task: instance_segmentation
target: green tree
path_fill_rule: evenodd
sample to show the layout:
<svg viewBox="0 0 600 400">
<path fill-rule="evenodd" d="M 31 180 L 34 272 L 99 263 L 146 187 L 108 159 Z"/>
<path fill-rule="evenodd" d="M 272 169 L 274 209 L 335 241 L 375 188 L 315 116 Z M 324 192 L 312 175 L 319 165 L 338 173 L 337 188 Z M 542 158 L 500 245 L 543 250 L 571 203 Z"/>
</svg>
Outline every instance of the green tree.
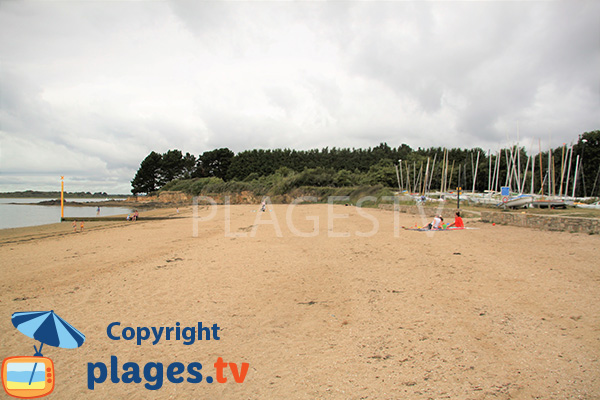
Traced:
<svg viewBox="0 0 600 400">
<path fill-rule="evenodd" d="M 152 151 L 141 163 L 139 168 L 134 178 L 131 182 L 132 186 L 132 192 L 135 196 L 140 193 L 145 193 L 147 194 L 158 190 L 160 186 L 160 172 L 162 156 L 156 152 Z"/>
<path fill-rule="evenodd" d="M 188 152 L 183 158 L 183 166 L 182 177 L 185 179 L 187 179 L 192 178 L 196 169 L 196 164 L 197 162 L 196 157 Z"/>
<path fill-rule="evenodd" d="M 573 157 L 574 161 L 579 154 L 582 168 L 579 176 L 577 185 L 578 187 L 577 192 L 579 196 L 594 196 L 594 193 L 598 193 L 598 185 L 600 184 L 597 177 L 600 172 L 600 130 L 586 132 L 580 135 L 578 142 L 573 147 Z"/>
<path fill-rule="evenodd" d="M 197 167 L 197 174 L 202 177 L 216 177 L 225 180 L 226 177 L 234 156 L 233 152 L 227 148 L 221 148 L 210 151 L 206 151 L 199 157 Z"/>
<path fill-rule="evenodd" d="M 397 176 L 395 170 L 394 165 L 390 159 L 385 158 L 381 160 L 376 164 L 372 166 L 366 176 L 367 182 L 371 185 L 375 185 L 380 184 L 389 187 L 397 187 Z"/>
<path fill-rule="evenodd" d="M 160 177 L 159 182 L 161 186 L 175 179 L 183 177 L 183 173 L 185 164 L 181 150 L 170 150 L 162 155 L 160 166 Z"/>
<path fill-rule="evenodd" d="M 348 170 L 342 169 L 337 172 L 334 179 L 334 184 L 339 187 L 348 186 L 353 186 L 359 183 L 358 182 L 357 175 Z"/>
</svg>

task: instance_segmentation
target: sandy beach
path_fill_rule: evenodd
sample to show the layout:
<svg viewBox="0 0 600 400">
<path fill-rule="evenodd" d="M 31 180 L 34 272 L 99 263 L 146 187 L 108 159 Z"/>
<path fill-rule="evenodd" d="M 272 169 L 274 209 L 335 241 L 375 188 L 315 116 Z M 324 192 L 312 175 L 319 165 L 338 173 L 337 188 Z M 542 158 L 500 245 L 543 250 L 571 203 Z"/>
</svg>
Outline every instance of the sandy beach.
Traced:
<svg viewBox="0 0 600 400">
<path fill-rule="evenodd" d="M 598 266 L 599 236 L 554 232 L 480 223 L 475 219 L 465 219 L 469 231 L 427 233 L 402 230 L 400 226 L 422 225 L 421 217 L 383 210 L 321 205 L 273 205 L 264 213 L 257 212 L 259 206 L 201 207 L 195 220 L 192 207 L 143 212 L 139 222 L 86 222 L 84 232 L 73 232 L 71 223 L 0 231 L 0 352 L 0 357 L 33 356 L 35 342 L 18 331 L 10 321 L 13 312 L 52 310 L 87 336 L 81 348 L 67 349 L 44 346 L 44 355 L 54 361 L 56 386 L 49 399 L 584 399 L 600 399 L 600 270 Z M 126 327 L 197 327 L 200 321 L 204 327 L 218 325 L 218 337 L 185 345 L 183 340 L 142 341 L 109 338 L 108 333 L 123 336 Z M 180 374 L 184 382 L 174 383 L 167 378 L 167 367 L 173 363 L 202 363 L 203 381 L 190 384 L 188 369 Z M 148 390 L 143 369 L 148 362 L 164 364 L 164 380 L 158 390 Z M 230 365 L 223 370 L 228 382 L 218 384 L 214 364 L 220 358 L 242 370 L 242 363 L 249 364 L 243 382 L 236 383 Z M 141 383 L 111 382 L 112 373 L 122 379 L 125 363 L 137 363 L 141 371 Z M 103 363 L 109 368 L 106 380 L 89 389 L 89 363 Z M 110 369 L 111 355 L 118 359 L 118 371 Z M 143 221 L 146 214 L 171 219 Z"/>
</svg>

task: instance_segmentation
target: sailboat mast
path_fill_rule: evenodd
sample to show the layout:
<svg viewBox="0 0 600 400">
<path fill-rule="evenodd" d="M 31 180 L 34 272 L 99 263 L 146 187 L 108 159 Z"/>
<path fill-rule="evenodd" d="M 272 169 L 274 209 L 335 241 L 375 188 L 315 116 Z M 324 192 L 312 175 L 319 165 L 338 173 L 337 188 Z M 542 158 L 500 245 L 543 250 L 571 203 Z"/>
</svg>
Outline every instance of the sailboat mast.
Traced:
<svg viewBox="0 0 600 400">
<path fill-rule="evenodd" d="M 531 161 L 532 166 L 531 175 L 531 184 L 530 193 L 533 195 L 535 191 L 534 187 L 535 179 L 535 159 L 532 153 L 531 156 Z"/>
<path fill-rule="evenodd" d="M 574 175 L 574 182 L 573 186 L 572 197 L 575 198 L 575 192 L 576 188 L 578 171 L 579 163 L 579 154 L 578 154 L 576 159 L 576 163 Z"/>
<path fill-rule="evenodd" d="M 564 180 L 565 164 L 565 145 L 564 143 L 562 148 L 561 163 L 561 178 L 559 192 L 559 196 L 563 197 L 563 184 Z"/>
<path fill-rule="evenodd" d="M 475 191 L 475 189 L 477 174 L 478 166 L 479 162 L 480 152 L 478 151 L 476 164 L 475 165 L 475 170 L 473 178 L 473 182 L 472 193 L 476 192 Z"/>
<path fill-rule="evenodd" d="M 543 171 L 542 154 L 541 147 L 541 138 L 539 141 L 539 151 L 540 169 L 540 177 L 541 187 L 540 191 L 543 196 L 543 184 L 544 180 Z"/>
</svg>

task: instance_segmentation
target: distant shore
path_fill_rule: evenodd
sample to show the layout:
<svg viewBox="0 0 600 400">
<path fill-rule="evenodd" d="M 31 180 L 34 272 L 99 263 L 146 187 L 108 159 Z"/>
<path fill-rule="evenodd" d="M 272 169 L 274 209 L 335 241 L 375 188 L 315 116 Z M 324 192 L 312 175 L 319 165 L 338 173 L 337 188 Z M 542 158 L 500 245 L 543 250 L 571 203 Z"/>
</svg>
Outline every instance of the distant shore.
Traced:
<svg viewBox="0 0 600 400">
<path fill-rule="evenodd" d="M 68 207 L 128 207 L 144 209 L 149 209 L 171 207 L 177 207 L 179 203 L 157 202 L 140 202 L 130 201 L 126 199 L 119 200 L 93 201 L 75 201 L 64 199 L 64 205 Z M 60 206 L 61 202 L 60 199 L 54 199 L 52 200 L 45 200 L 37 202 L 17 203 L 6 203 L 9 204 L 29 205 L 42 206 Z"/>
<path fill-rule="evenodd" d="M 53 198 L 60 197 L 61 193 L 60 191 L 41 191 L 28 190 L 24 191 L 0 192 L 0 198 Z M 66 197 L 82 199 L 100 199 L 104 198 L 113 199 L 121 198 L 124 199 L 128 197 L 128 194 L 108 194 L 104 192 L 65 192 L 62 194 Z"/>
<path fill-rule="evenodd" d="M 120 200 L 92 201 L 85 202 L 68 200 L 67 200 L 65 198 L 64 203 L 65 206 L 74 207 L 88 207 L 92 206 L 105 207 L 119 207 L 128 206 L 132 204 L 131 202 L 126 202 L 126 199 Z M 60 199 L 54 199 L 52 200 L 45 200 L 37 202 L 23 203 L 8 203 L 13 204 L 47 206 L 59 206 L 61 203 Z M 141 205 L 140 208 L 144 207 L 149 208 L 145 205 Z"/>
</svg>

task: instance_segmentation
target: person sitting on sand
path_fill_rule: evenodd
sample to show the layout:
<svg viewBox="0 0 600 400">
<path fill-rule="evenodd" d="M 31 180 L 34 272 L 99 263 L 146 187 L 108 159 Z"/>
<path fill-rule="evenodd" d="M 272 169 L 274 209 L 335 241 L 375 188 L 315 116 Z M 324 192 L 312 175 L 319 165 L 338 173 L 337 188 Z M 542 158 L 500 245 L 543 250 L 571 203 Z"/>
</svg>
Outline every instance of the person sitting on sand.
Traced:
<svg viewBox="0 0 600 400">
<path fill-rule="evenodd" d="M 440 225 L 443 221 L 443 217 L 442 219 L 441 215 L 436 215 L 431 223 L 428 224 L 428 229 L 432 229 L 437 230 L 440 228 Z"/>
<path fill-rule="evenodd" d="M 455 214 L 455 218 L 453 223 L 449 224 L 448 227 L 463 228 L 465 227 L 459 211 L 458 210 Z"/>
</svg>

